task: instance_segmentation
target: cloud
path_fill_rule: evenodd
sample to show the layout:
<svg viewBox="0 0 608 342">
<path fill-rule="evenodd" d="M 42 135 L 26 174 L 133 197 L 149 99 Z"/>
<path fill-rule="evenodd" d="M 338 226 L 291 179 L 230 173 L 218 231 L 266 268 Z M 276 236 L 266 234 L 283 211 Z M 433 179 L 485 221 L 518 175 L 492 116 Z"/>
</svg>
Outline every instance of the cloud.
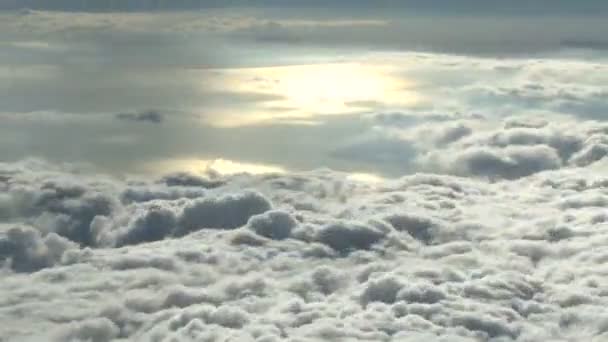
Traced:
<svg viewBox="0 0 608 342">
<path fill-rule="evenodd" d="M 71 166 L 33 160 L 0 164 L 1 209 L 0 243 L 2 307 L 0 337 L 23 340 L 217 340 L 228 337 L 244 341 L 317 340 L 337 339 L 352 340 L 518 341 L 583 338 L 595 342 L 606 338 L 603 247 L 608 240 L 603 193 L 607 180 L 602 170 L 607 160 L 600 159 L 591 164 L 564 166 L 525 175 L 498 170 L 491 182 L 480 176 L 485 167 L 466 177 L 436 174 L 418 174 L 370 183 L 347 178 L 344 174 L 329 170 L 285 174 L 225 176 L 210 188 L 207 176 L 194 174 L 155 178 L 116 178 Z M 517 134 L 495 135 L 505 128 L 472 126 L 470 133 L 447 144 L 436 144 L 432 129 L 421 144 L 461 159 L 452 149 L 467 143 L 471 149 L 485 149 L 529 172 L 544 152 L 560 163 L 559 144 L 547 145 L 545 128 L 524 128 L 538 131 L 534 139 L 520 138 L 519 127 L 513 127 Z M 575 136 L 603 134 L 599 126 L 580 123 L 567 133 Z M 515 159 L 519 152 L 536 161 Z M 581 139 L 583 152 L 588 140 Z"/>
<path fill-rule="evenodd" d="M 552 123 L 542 117 L 533 119 L 525 116 L 508 116 L 500 119 L 459 116 L 430 123 L 411 121 L 404 125 L 401 119 L 402 115 L 391 114 L 389 119 L 381 115 L 377 125 L 370 129 L 370 133 L 335 151 L 334 155 L 354 161 L 377 164 L 387 172 L 398 174 L 407 174 L 420 171 L 497 179 L 517 179 L 544 171 L 591 165 L 605 158 L 608 139 L 603 123 L 595 121 L 574 120 L 566 118 L 555 118 Z"/>
<path fill-rule="evenodd" d="M 34 150 L 40 156 L 59 161 L 86 161 L 114 172 L 139 172 L 153 163 L 177 156 L 186 159 L 223 157 L 231 160 L 277 165 L 289 170 L 308 170 L 323 164 L 335 169 L 394 177 L 424 169 L 414 162 L 419 154 L 428 152 L 426 144 L 462 147 L 462 142 L 486 129 L 497 134 L 496 141 L 478 142 L 485 145 L 531 144 L 532 139 L 557 149 L 564 165 L 572 164 L 563 158 L 577 147 L 557 146 L 559 138 L 569 145 L 561 122 L 573 122 L 582 119 L 604 120 L 603 102 L 608 73 L 602 59 L 581 52 L 586 58 L 561 58 L 557 55 L 495 58 L 432 53 L 376 51 L 367 55 L 365 63 L 373 73 L 385 74 L 385 65 L 393 71 L 386 77 L 408 84 L 407 92 L 417 99 L 412 105 L 397 105 L 390 99 L 379 99 L 365 104 L 371 112 L 362 115 L 371 120 L 360 120 L 361 115 L 318 116 L 292 119 L 290 124 L 270 120 L 245 127 L 215 127 L 219 122 L 248 123 L 278 102 L 291 102 L 297 95 L 243 91 L 242 86 L 256 78 L 249 73 L 277 72 L 286 77 L 292 77 L 287 64 L 363 63 L 362 57 L 348 52 L 344 58 L 335 53 L 319 61 L 315 39 L 300 47 L 268 47 L 281 50 L 284 60 L 278 62 L 269 54 L 250 54 L 260 46 L 241 35 L 274 19 L 284 28 L 299 34 L 317 30 L 322 37 L 328 36 L 327 31 L 348 31 L 348 24 L 362 30 L 377 30 L 383 35 L 392 30 L 376 25 L 318 18 L 267 18 L 257 13 L 154 13 L 126 14 L 38 12 L 25 24 L 16 19 L 0 20 L 0 26 L 41 25 L 54 27 L 19 33 L 0 28 L 6 36 L 6 59 L 0 62 L 0 78 L 10 81 L 3 101 L 0 153 L 8 160 L 20 158 Z M 161 125 L 131 125 L 115 117 L 118 112 L 125 120 L 159 120 L 136 108 L 155 108 L 164 120 Z M 518 137 L 506 137 L 516 132 L 498 133 L 498 126 L 519 125 Z M 543 122 L 550 123 L 554 131 L 534 132 Z M 42 41 L 53 48 L 30 51 Z M 170 138 L 160 139 L 149 130 L 160 130 Z M 21 94 L 38 93 L 35 99 L 23 101 Z M 575 139 L 584 144 L 586 136 L 577 132 Z M 512 124 L 501 121 L 514 115 L 518 116 Z M 533 117 L 535 122 L 523 123 L 521 117 Z M 314 126 L 295 125 L 299 122 L 315 122 Z M 72 141 L 81 141 L 82 148 L 75 149 Z M 69 41 L 59 32 L 69 32 Z M 350 46 L 344 50 L 359 51 Z"/>
<path fill-rule="evenodd" d="M 328 224 L 319 228 L 314 234 L 313 239 L 322 243 L 341 253 L 347 253 L 351 251 L 370 249 L 373 245 L 381 240 L 384 236 L 383 232 L 370 225 L 367 225 L 355 222 L 342 221 Z"/>
<path fill-rule="evenodd" d="M 228 195 L 217 198 L 205 198 L 193 200 L 184 207 L 179 222 L 180 227 L 176 234 L 183 234 L 203 228 L 232 229 L 245 225 L 250 218 L 254 215 L 263 213 L 271 209 L 272 206 L 268 200 L 260 194 L 255 192 L 245 192 L 245 193 L 234 195 Z"/>
<path fill-rule="evenodd" d="M 221 179 L 212 179 L 203 176 L 185 172 L 176 172 L 164 176 L 160 181 L 161 182 L 169 186 L 195 187 L 210 188 L 214 188 L 222 185 L 223 183 Z"/>
<path fill-rule="evenodd" d="M 263 214 L 252 216 L 247 223 L 247 227 L 259 235 L 272 239 L 282 240 L 288 238 L 291 234 L 292 230 L 297 226 L 297 222 L 289 213 L 278 210 L 273 211 L 269 211 Z"/>
<path fill-rule="evenodd" d="M 427 156 L 423 163 L 429 164 L 429 168 L 437 167 L 451 173 L 466 176 L 497 177 L 509 179 L 515 179 L 523 177 L 546 170 L 553 170 L 561 167 L 561 160 L 554 150 L 545 146 L 538 146 L 526 147 L 514 146 L 503 148 L 490 148 L 484 147 L 472 148 L 465 150 L 458 154 L 449 156 L 445 156 L 441 154 L 434 154 Z"/>
<path fill-rule="evenodd" d="M 160 124 L 165 120 L 165 116 L 161 112 L 154 110 L 149 110 L 141 112 L 133 113 L 119 113 L 115 115 L 116 118 L 123 121 L 142 122 L 147 122 L 156 124 Z"/>
<path fill-rule="evenodd" d="M 6 262 L 10 268 L 18 272 L 32 272 L 43 268 L 52 266 L 60 262 L 64 252 L 68 250 L 77 248 L 76 244 L 69 240 L 52 233 L 42 237 L 39 231 L 30 227 L 15 227 L 4 232 L 5 237 L 0 236 L 0 261 Z"/>
<path fill-rule="evenodd" d="M 100 342 L 109 341 L 119 336 L 119 329 L 109 320 L 105 318 L 98 318 L 96 319 L 85 320 L 81 322 L 71 324 L 67 327 L 62 329 L 63 331 L 57 333 L 56 341 L 63 341 L 67 340 Z"/>
<path fill-rule="evenodd" d="M 394 303 L 397 299 L 398 294 L 404 285 L 398 278 L 389 276 L 379 279 L 375 279 L 368 282 L 360 298 L 363 305 L 368 304 L 371 302 L 380 302 L 388 304 Z"/>
<path fill-rule="evenodd" d="M 28 2 L 29 8 L 52 10 L 77 11 L 89 11 L 93 12 L 102 11 L 156 11 L 179 10 L 194 10 L 219 8 L 250 7 L 272 9 L 281 8 L 285 10 L 292 8 L 298 9 L 303 8 L 316 8 L 322 6 L 327 10 L 344 9 L 345 3 L 340 0 L 325 1 L 313 0 L 301 0 L 285 3 L 274 0 L 262 0 L 253 5 L 246 1 L 240 0 L 223 3 L 218 3 L 214 1 L 204 0 L 198 1 L 180 0 L 164 3 L 153 1 L 139 1 L 134 3 L 90 2 L 85 3 L 79 2 L 64 1 L 56 4 L 50 4 L 41 0 L 33 0 Z M 493 15 L 527 13 L 562 13 L 575 14 L 604 13 L 608 10 L 603 2 L 591 0 L 580 4 L 573 4 L 565 0 L 543 1 L 537 1 L 527 4 L 496 4 L 490 5 L 483 1 L 476 0 L 468 1 L 458 1 L 446 5 L 438 1 L 405 0 L 399 3 L 391 3 L 390 7 L 381 4 L 380 9 L 387 8 L 394 11 L 400 11 L 405 9 L 418 8 L 425 13 L 432 12 L 447 14 L 472 13 L 478 14 L 495 14 Z M 364 1 L 356 0 L 348 3 L 348 8 L 363 9 L 369 9 L 369 4 Z M 0 4 L 0 9 L 21 9 L 20 5 L 9 1 L 5 1 Z M 21 15 L 31 14 L 32 10 L 21 10 Z"/>
</svg>

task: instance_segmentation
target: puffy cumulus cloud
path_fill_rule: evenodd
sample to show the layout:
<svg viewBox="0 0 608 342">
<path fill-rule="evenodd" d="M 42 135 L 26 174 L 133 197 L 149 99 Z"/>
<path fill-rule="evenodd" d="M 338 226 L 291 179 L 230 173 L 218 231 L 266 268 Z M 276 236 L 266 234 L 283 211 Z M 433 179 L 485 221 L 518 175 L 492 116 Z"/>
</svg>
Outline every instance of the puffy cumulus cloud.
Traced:
<svg viewBox="0 0 608 342">
<path fill-rule="evenodd" d="M 456 145 L 502 152 L 520 149 L 550 150 L 559 168 L 514 176 L 503 173 L 489 181 L 475 173 L 465 175 L 416 174 L 395 179 L 367 183 L 327 169 L 302 173 L 227 176 L 210 186 L 217 178 L 201 175 L 173 174 L 160 179 L 116 179 L 71 166 L 32 161 L 0 164 L 1 215 L 0 232 L 0 293 L 0 339 L 11 341 L 221 341 L 227 339 L 242 341 L 532 341 L 605 340 L 607 336 L 605 246 L 608 241 L 605 159 L 578 166 L 568 164 L 588 143 L 581 132 L 603 136 L 602 126 L 581 124 L 567 134 L 581 139 L 580 150 L 570 153 L 570 147 L 543 131 L 555 125 L 513 125 L 495 132 L 465 123 L 472 132 L 456 138 L 424 140 L 421 144 L 454 154 Z M 515 156 L 498 154 L 510 164 Z M 532 132 L 543 138 L 529 138 Z"/>
<path fill-rule="evenodd" d="M 117 217 L 114 222 L 109 218 L 105 216 L 97 216 L 91 224 L 92 229 L 98 233 L 97 243 L 101 245 L 111 245 L 115 244 L 120 245 L 133 244 L 161 240 L 167 236 L 174 230 L 177 225 L 177 215 L 171 208 L 165 207 L 160 203 L 152 202 L 143 206 L 139 206 L 135 205 L 131 206 L 124 216 Z"/>
<path fill-rule="evenodd" d="M 61 261 L 63 254 L 66 250 L 76 248 L 76 244 L 53 233 L 47 235 L 42 237 L 40 232 L 30 227 L 13 227 L 0 234 L 0 259 L 8 264 L 9 267 L 18 272 L 29 272 L 34 271 L 51 266 Z"/>
<path fill-rule="evenodd" d="M 96 245 L 113 246 L 120 246 L 161 240 L 171 236 L 182 236 L 192 232 L 204 229 L 235 229 L 247 224 L 259 234 L 270 238 L 283 239 L 288 236 L 295 223 L 290 216 L 281 216 L 281 212 L 270 212 L 265 215 L 253 216 L 271 210 L 271 203 L 259 193 L 251 192 L 244 192 L 236 195 L 213 196 L 209 195 L 194 199 L 186 197 L 176 200 L 157 199 L 140 203 L 133 203 L 122 208 L 122 212 L 110 217 L 102 215 L 96 216 L 90 224 L 90 229 L 94 232 Z"/>
<path fill-rule="evenodd" d="M 62 331 L 57 334 L 55 341 L 84 341 L 99 342 L 110 341 L 118 337 L 119 329 L 113 323 L 113 322 L 106 318 L 97 318 L 81 321 L 83 322 L 73 323 L 62 329 Z"/>
<path fill-rule="evenodd" d="M 608 151 L 608 136 L 604 122 L 574 120 L 564 117 L 552 117 L 555 121 L 548 121 L 542 117 L 533 119 L 523 116 L 508 116 L 500 119 L 494 118 L 476 119 L 472 116 L 457 116 L 453 118 L 443 118 L 431 123 L 421 123 L 415 120 L 405 124 L 400 121 L 402 117 L 411 117 L 407 114 L 394 113 L 374 116 L 373 121 L 377 123 L 371 131 L 373 139 L 362 139 L 338 151 L 336 155 L 355 161 L 387 161 L 400 174 L 421 171 L 496 179 L 518 179 L 544 171 L 588 166 L 604 159 Z M 364 155 L 372 155 L 372 157 L 360 157 L 357 153 Z"/>
<path fill-rule="evenodd" d="M 277 210 L 275 211 L 269 211 L 263 214 L 252 216 L 249 220 L 247 224 L 248 227 L 258 234 L 265 237 L 273 239 L 282 240 L 288 238 L 291 234 L 292 230 L 297 226 L 297 222 L 288 212 Z"/>
<path fill-rule="evenodd" d="M 467 176 L 468 175 L 495 178 L 517 179 L 523 177 L 545 170 L 557 169 L 561 167 L 561 160 L 554 150 L 546 146 L 535 146 L 529 147 L 515 146 L 511 146 L 506 148 L 500 148 L 478 147 L 469 148 L 456 155 L 447 155 L 436 153 L 430 155 L 423 159 L 423 163 L 429 165 L 430 168 L 438 168 L 454 174 Z"/>
<path fill-rule="evenodd" d="M 254 215 L 263 213 L 271 209 L 272 205 L 264 196 L 258 193 L 250 191 L 235 195 L 228 195 L 215 198 L 206 198 L 196 199 L 186 204 L 179 220 L 179 224 L 180 228 L 177 233 L 183 234 L 204 228 L 227 229 L 232 229 L 237 228 L 246 224 L 250 217 Z"/>
<path fill-rule="evenodd" d="M 354 250 L 365 250 L 370 248 L 384 237 L 384 233 L 373 226 L 356 222 L 342 221 L 330 223 L 323 226 L 314 232 L 314 240 L 318 241 L 328 246 L 341 253 L 347 253 Z"/>
<path fill-rule="evenodd" d="M 180 236 L 203 228 L 232 229 L 245 225 L 251 216 L 265 212 L 271 208 L 270 202 L 261 194 L 250 191 L 241 191 L 234 194 L 212 194 L 209 189 L 223 184 L 217 180 L 209 180 L 202 176 L 179 173 L 165 176 L 158 182 L 124 184 L 115 179 L 90 177 L 74 178 L 63 172 L 62 168 L 51 168 L 43 173 L 38 168 L 43 166 L 35 165 L 35 169 L 26 162 L 15 165 L 5 164 L 0 171 L 3 175 L 2 184 L 5 191 L 2 197 L 0 212 L 7 222 L 22 222 L 33 227 L 42 234 L 52 233 L 84 246 L 115 246 L 160 240 L 168 236 Z"/>
<path fill-rule="evenodd" d="M 421 112 L 417 114 L 408 112 L 380 114 L 367 116 L 372 129 L 331 152 L 333 157 L 342 159 L 359 166 L 377 165 L 384 174 L 397 176 L 418 171 L 503 179 L 516 179 L 547 170 L 587 166 L 603 159 L 608 151 L 608 136 L 603 122 L 579 120 L 563 115 L 551 114 L 539 115 L 532 118 L 524 115 L 486 116 L 458 114 L 441 116 Z"/>
<path fill-rule="evenodd" d="M 448 145 L 472 134 L 473 130 L 465 121 L 448 121 L 441 124 L 434 123 L 430 124 L 417 125 L 415 132 L 416 140 L 422 140 L 432 144 L 440 146 L 444 145 Z"/>
</svg>

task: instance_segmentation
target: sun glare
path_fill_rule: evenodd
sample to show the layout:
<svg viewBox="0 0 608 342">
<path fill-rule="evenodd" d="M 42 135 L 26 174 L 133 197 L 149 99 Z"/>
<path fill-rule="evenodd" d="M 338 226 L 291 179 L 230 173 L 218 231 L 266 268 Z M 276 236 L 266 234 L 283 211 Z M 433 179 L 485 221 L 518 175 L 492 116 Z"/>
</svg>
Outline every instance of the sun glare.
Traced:
<svg viewBox="0 0 608 342">
<path fill-rule="evenodd" d="M 274 75 L 279 81 L 277 85 L 277 93 L 284 95 L 291 105 L 316 113 L 338 113 L 347 111 L 349 103 L 378 99 L 383 94 L 389 92 L 394 85 L 387 77 L 368 67 L 359 66 L 352 64 L 341 64 L 333 65 L 317 65 L 294 67 L 276 70 L 272 70 L 268 72 L 271 77 Z"/>
<path fill-rule="evenodd" d="M 221 175 L 232 175 L 242 173 L 257 174 L 284 173 L 285 170 L 279 166 L 255 163 L 249 163 L 223 159 L 171 159 L 147 165 L 147 171 L 162 174 L 180 171 L 186 171 L 194 173 L 203 173 L 208 172 L 217 173 Z"/>
<path fill-rule="evenodd" d="M 220 126 L 238 126 L 280 119 L 306 120 L 323 115 L 349 114 L 372 109 L 373 105 L 398 106 L 409 106 L 418 102 L 419 97 L 412 89 L 412 83 L 394 75 L 394 67 L 367 63 L 333 63 L 257 68 L 224 70 L 221 85 L 223 90 L 239 94 L 252 94 L 267 95 L 275 98 L 259 102 L 248 113 L 236 115 L 225 112 L 215 116 L 211 123 Z"/>
</svg>

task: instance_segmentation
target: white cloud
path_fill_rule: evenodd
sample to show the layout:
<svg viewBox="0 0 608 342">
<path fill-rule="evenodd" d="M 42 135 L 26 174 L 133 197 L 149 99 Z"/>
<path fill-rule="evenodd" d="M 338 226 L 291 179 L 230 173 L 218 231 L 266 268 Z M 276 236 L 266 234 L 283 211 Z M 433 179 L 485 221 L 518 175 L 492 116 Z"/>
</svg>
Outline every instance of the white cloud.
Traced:
<svg viewBox="0 0 608 342">
<path fill-rule="evenodd" d="M 178 184 L 166 181 L 173 178 L 125 180 L 87 174 L 73 167 L 28 161 L 0 165 L 0 187 L 3 191 L 3 223 L 0 227 L 1 290 L 0 337 L 10 340 L 144 340 L 217 341 L 227 337 L 241 341 L 402 340 L 465 341 L 602 340 L 606 337 L 605 254 L 602 248 L 608 241 L 604 192 L 607 180 L 601 167 L 605 160 L 581 168 L 568 167 L 490 183 L 482 179 L 420 174 L 372 183 L 350 180 L 339 173 L 327 170 L 296 174 L 229 176 L 211 187 L 193 175 L 180 175 Z M 493 142 L 474 130 L 465 140 Z"/>
</svg>

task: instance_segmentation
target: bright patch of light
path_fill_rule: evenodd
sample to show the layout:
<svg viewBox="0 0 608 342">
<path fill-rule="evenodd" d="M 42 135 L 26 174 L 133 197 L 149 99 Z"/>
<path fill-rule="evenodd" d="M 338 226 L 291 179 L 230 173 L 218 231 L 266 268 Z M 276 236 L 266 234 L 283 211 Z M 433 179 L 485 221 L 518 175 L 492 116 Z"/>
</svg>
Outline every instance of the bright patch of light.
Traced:
<svg viewBox="0 0 608 342">
<path fill-rule="evenodd" d="M 219 89 L 237 94 L 256 94 L 269 97 L 269 100 L 259 101 L 255 107 L 245 112 L 235 113 L 216 112 L 210 123 L 221 126 L 240 126 L 281 119 L 309 119 L 313 117 L 324 115 L 349 114 L 369 110 L 380 104 L 388 106 L 410 106 L 419 102 L 420 96 L 412 90 L 412 83 L 395 75 L 393 66 L 370 63 L 331 63 L 319 64 L 241 69 L 235 69 L 219 71 Z"/>
<path fill-rule="evenodd" d="M 249 163 L 223 159 L 173 159 L 149 164 L 146 167 L 146 171 L 157 174 L 162 174 L 179 171 L 186 171 L 194 173 L 213 173 L 223 175 L 231 175 L 243 173 L 256 174 L 283 173 L 286 171 L 279 166 L 255 163 Z"/>
</svg>

